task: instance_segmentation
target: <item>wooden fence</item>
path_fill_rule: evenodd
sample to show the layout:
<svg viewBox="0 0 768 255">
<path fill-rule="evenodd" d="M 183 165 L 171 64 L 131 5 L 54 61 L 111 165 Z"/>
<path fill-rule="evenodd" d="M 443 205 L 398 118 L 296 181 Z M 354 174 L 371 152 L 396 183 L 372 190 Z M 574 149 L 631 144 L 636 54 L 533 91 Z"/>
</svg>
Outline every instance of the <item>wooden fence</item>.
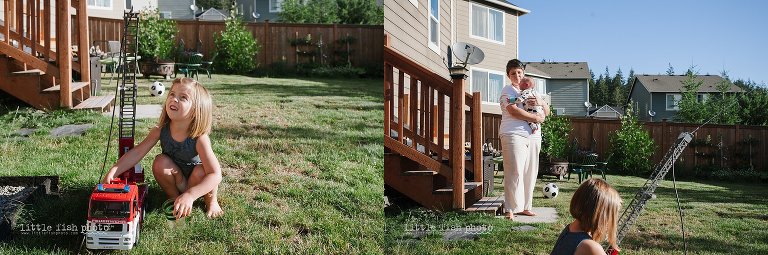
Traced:
<svg viewBox="0 0 768 255">
<path fill-rule="evenodd" d="M 345 58 L 346 52 L 350 52 L 350 63 L 356 67 L 381 67 L 383 62 L 383 26 L 379 25 L 304 24 L 296 24 L 261 22 L 254 23 L 244 23 L 246 30 L 250 31 L 261 47 L 256 59 L 257 66 L 261 68 L 270 67 L 274 62 L 289 67 L 293 67 L 298 63 L 308 63 L 313 56 L 316 61 L 320 61 L 317 43 L 322 40 L 322 50 L 326 63 L 332 63 L 334 58 L 338 61 Z M 208 56 L 215 50 L 214 35 L 219 33 L 225 29 L 225 23 L 221 21 L 176 21 L 179 32 L 175 39 L 177 43 L 183 38 L 186 48 L 195 48 L 200 41 L 199 50 L 203 55 Z M 90 41 L 98 41 L 121 40 L 122 20 L 89 17 Z M 290 43 L 298 38 L 304 38 L 310 33 L 313 45 L 295 47 Z M 338 41 L 348 37 L 354 38 L 347 49 L 347 44 Z"/>
<path fill-rule="evenodd" d="M 688 173 L 695 167 L 712 165 L 718 167 L 727 167 L 733 169 L 740 169 L 749 168 L 751 163 L 757 171 L 765 171 L 768 166 L 766 155 L 768 155 L 768 127 L 762 126 L 720 125 L 704 125 L 694 135 L 694 140 L 686 149 L 678 160 L 676 166 Z M 610 152 L 610 136 L 620 128 L 621 124 L 619 120 L 611 120 L 587 118 L 570 117 L 572 130 L 568 138 L 570 143 L 575 137 L 581 150 L 595 150 L 603 160 Z M 696 129 L 699 125 L 693 124 L 662 121 L 663 122 L 641 122 L 644 128 L 648 131 L 656 146 L 655 152 L 652 158 L 654 165 L 664 156 L 681 132 L 690 132 Z M 498 139 L 498 129 L 501 117 L 495 114 L 483 114 L 483 140 L 492 142 L 495 148 L 501 148 Z"/>
</svg>

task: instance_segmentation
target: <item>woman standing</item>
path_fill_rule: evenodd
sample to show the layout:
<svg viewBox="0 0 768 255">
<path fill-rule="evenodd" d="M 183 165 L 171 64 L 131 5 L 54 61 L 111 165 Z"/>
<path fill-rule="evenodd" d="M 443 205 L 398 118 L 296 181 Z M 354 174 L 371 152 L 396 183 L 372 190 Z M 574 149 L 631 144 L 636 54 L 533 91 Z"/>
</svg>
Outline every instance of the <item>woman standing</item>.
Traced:
<svg viewBox="0 0 768 255">
<path fill-rule="evenodd" d="M 535 130 L 530 136 L 530 154 L 528 162 L 524 168 L 524 178 L 523 182 L 524 198 L 524 203 L 523 210 L 520 214 L 529 216 L 533 216 L 537 215 L 532 210 L 532 203 L 534 190 L 539 167 L 539 155 L 541 150 L 542 136 L 543 129 L 540 126 L 539 130 Z M 550 116 L 550 107 L 539 95 L 534 93 L 534 97 L 526 101 L 526 105 L 530 107 L 539 106 L 543 109 L 543 117 Z M 522 79 L 527 79 L 532 83 L 531 78 L 526 77 Z"/>
<path fill-rule="evenodd" d="M 525 168 L 531 166 L 527 163 L 531 157 L 531 129 L 527 122 L 540 123 L 544 121 L 544 117 L 540 115 L 527 112 L 522 107 L 522 103 L 516 104 L 510 102 L 510 98 L 514 99 L 520 96 L 520 84 L 524 76 L 524 64 L 516 59 L 508 61 L 506 68 L 506 74 L 512 83 L 501 90 L 500 102 L 502 117 L 499 134 L 503 147 L 504 181 L 505 211 L 505 215 L 508 219 L 512 219 L 514 214 L 522 211 L 525 203 L 524 185 L 523 184 L 525 178 L 524 174 L 531 174 L 530 171 L 525 171 Z M 535 173 L 533 177 L 535 181 Z"/>
</svg>

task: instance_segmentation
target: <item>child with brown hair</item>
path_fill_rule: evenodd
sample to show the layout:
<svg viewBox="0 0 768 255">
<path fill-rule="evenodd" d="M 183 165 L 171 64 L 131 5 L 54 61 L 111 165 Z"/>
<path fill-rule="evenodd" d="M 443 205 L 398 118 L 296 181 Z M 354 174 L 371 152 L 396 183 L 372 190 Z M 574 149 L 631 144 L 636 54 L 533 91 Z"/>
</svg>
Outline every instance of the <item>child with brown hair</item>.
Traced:
<svg viewBox="0 0 768 255">
<path fill-rule="evenodd" d="M 155 157 L 152 168 L 155 179 L 167 195 L 169 200 L 173 200 L 173 214 L 177 219 L 190 215 L 193 203 L 197 198 L 203 197 L 207 208 L 206 215 L 210 218 L 221 216 L 223 212 L 217 200 L 218 186 L 222 179 L 221 168 L 219 162 L 212 149 L 209 135 L 211 130 L 213 105 L 211 97 L 207 89 L 194 79 L 184 77 L 174 80 L 165 101 L 158 125 L 151 129 L 147 137 L 139 144 L 120 158 L 104 177 L 103 183 L 109 183 L 114 178 L 134 166 L 160 141 L 162 152 Z"/>
<path fill-rule="evenodd" d="M 617 240 L 617 230 L 618 212 L 621 206 L 622 201 L 617 191 L 602 179 L 588 179 L 582 183 L 574 193 L 570 203 L 570 213 L 575 220 L 566 226 L 560 234 L 550 255 L 571 255 L 594 254 L 606 254 L 599 242 L 606 239 L 613 249 L 618 251 Z"/>
</svg>

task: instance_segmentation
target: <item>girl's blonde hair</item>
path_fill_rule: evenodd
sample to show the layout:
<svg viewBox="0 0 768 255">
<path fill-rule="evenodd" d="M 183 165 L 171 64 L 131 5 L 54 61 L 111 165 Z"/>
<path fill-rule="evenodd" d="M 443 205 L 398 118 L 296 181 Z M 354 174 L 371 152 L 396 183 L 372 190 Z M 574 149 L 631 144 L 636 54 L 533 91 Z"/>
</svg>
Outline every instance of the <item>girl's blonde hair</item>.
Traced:
<svg viewBox="0 0 768 255">
<path fill-rule="evenodd" d="M 621 206 L 622 201 L 617 191 L 602 179 L 589 179 L 583 182 L 573 195 L 570 204 L 570 213 L 574 218 L 579 220 L 583 230 L 591 234 L 592 239 L 598 242 L 607 239 L 609 244 L 616 247 L 618 212 Z"/>
<path fill-rule="evenodd" d="M 191 78 L 184 77 L 174 79 L 172 83 L 171 89 L 175 86 L 183 85 L 192 87 L 193 95 L 191 95 L 192 104 L 192 108 L 189 113 L 192 119 L 190 126 L 188 135 L 193 138 L 196 138 L 202 135 L 210 132 L 212 124 L 212 114 L 213 106 L 212 99 L 207 89 L 202 84 Z M 162 127 L 169 123 L 170 119 L 167 114 L 166 110 L 167 98 L 163 104 L 162 111 L 159 121 L 159 126 Z"/>
</svg>

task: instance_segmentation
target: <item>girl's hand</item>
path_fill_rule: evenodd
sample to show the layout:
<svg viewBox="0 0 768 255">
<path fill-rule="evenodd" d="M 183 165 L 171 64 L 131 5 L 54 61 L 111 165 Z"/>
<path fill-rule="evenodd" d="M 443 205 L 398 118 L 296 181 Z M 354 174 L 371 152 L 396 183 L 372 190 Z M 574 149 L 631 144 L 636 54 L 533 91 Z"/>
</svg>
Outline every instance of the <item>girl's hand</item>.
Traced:
<svg viewBox="0 0 768 255">
<path fill-rule="evenodd" d="M 110 184 L 112 179 L 114 179 L 114 175 L 116 168 L 117 167 L 114 167 L 110 169 L 104 177 L 101 182 L 103 184 Z"/>
<path fill-rule="evenodd" d="M 191 214 L 192 207 L 194 200 L 194 198 L 187 193 L 183 193 L 176 198 L 174 204 L 174 216 L 178 219 L 188 216 Z"/>
</svg>

